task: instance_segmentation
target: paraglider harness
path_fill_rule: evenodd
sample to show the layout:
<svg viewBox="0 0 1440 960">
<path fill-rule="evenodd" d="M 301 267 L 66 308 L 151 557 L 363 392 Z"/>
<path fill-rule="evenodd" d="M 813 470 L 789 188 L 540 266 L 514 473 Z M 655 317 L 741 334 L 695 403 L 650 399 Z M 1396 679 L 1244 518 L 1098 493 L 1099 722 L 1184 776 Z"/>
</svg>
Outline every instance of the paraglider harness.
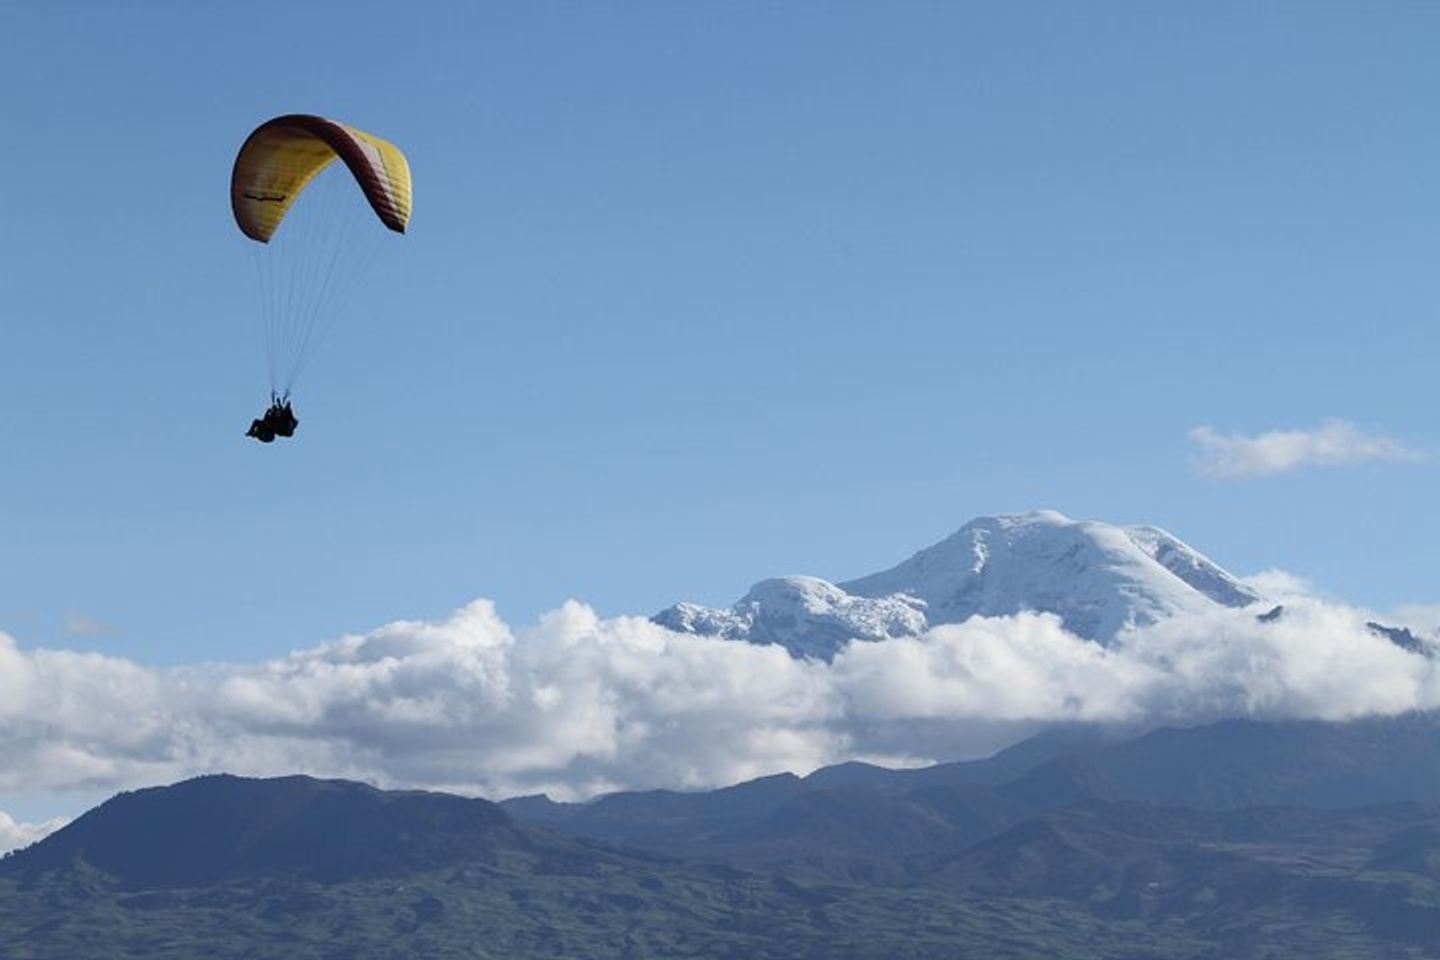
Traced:
<svg viewBox="0 0 1440 960">
<path fill-rule="evenodd" d="M 246 435 L 264 443 L 270 443 L 277 437 L 289 438 L 293 435 L 299 421 L 294 414 L 287 394 L 279 396 L 272 393 L 270 407 L 260 419 L 253 420 Z"/>
</svg>

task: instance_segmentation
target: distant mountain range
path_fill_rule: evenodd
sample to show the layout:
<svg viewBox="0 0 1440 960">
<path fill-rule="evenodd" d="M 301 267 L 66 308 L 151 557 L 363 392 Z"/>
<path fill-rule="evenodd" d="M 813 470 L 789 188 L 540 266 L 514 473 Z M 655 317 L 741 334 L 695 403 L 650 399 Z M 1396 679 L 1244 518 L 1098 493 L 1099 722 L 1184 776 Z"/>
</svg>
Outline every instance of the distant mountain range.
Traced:
<svg viewBox="0 0 1440 960">
<path fill-rule="evenodd" d="M 260 781 L 217 775 L 118 796 L 32 847 L 0 860 L 0 956 L 20 958 L 380 957 L 384 956 L 886 958 L 1083 956 L 1095 958 L 1440 957 L 1440 717 L 1414 714 L 1343 723 L 1233 721 L 1126 737 L 1096 728 L 1057 728 L 981 761 L 899 771 L 852 763 L 700 793 L 659 791 L 613 794 L 582 805 L 524 797 L 503 803 L 297 777 Z"/>
<path fill-rule="evenodd" d="M 917 635 L 933 625 L 958 623 L 974 616 L 1005 616 L 1029 610 L 1057 614 L 1072 633 L 1107 645 L 1127 628 L 1216 607 L 1241 607 L 1265 601 L 1259 593 L 1171 534 L 1151 526 L 1119 526 L 1093 521 L 1074 521 L 1054 511 L 979 518 L 889 570 L 837 584 L 806 575 L 763 580 L 728 610 L 681 602 L 652 617 L 671 630 L 766 644 L 781 644 L 796 656 L 830 659 L 849 639 L 870 640 Z"/>
<path fill-rule="evenodd" d="M 986 759 L 898 771 L 855 762 L 700 792 L 634 791 L 568 804 L 533 795 L 499 802 L 298 776 L 264 780 L 218 775 L 118 795 L 40 842 L 0 860 L 0 957 L 17 960 L 284 957 L 288 960 L 412 957 L 596 958 L 846 958 L 1055 957 L 1256 960 L 1279 957 L 1440 959 L 1440 714 L 1415 713 L 1340 723 L 1235 721 L 1143 732 L 1084 726 L 1056 727 Z M 1027 611 L 1052 612 L 1074 633 L 1101 644 L 1123 643 L 1128 629 L 1188 614 L 1253 606 L 1257 625 L 1283 620 L 1286 611 L 1161 529 L 1076 521 L 1048 511 L 978 519 L 890 570 L 839 584 L 804 576 L 763 581 L 726 611 L 681 602 L 654 617 L 673 630 L 783 646 L 797 657 L 831 658 L 847 643 L 916 636 L 933 626 Z M 1374 622 L 1369 629 L 1407 651 L 1433 656 L 1432 641 Z"/>
<path fill-rule="evenodd" d="M 1059 727 L 1022 742 L 987 759 L 896 770 L 855 762 L 820 769 L 803 778 L 784 773 L 716 791 L 693 793 L 660 790 L 613 793 L 582 804 L 555 803 L 541 796 L 505 800 L 500 806 L 517 817 L 575 835 L 661 852 L 772 866 L 799 859 L 867 860 L 877 855 L 906 856 L 965 846 L 1037 815 L 1086 801 L 1223 811 L 1263 807 L 1334 809 L 1412 802 L 1440 804 L 1440 716 L 1413 714 L 1340 723 L 1230 720 L 1194 728 L 1165 728 L 1127 739 L 1099 727 Z"/>
</svg>

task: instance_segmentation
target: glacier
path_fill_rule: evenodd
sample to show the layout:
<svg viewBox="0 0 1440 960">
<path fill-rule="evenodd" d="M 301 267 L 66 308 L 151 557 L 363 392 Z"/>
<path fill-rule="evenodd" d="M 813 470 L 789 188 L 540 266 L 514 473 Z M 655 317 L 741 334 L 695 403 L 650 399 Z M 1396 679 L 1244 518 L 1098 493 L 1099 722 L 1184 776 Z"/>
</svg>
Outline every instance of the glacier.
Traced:
<svg viewBox="0 0 1440 960">
<path fill-rule="evenodd" d="M 1075 635 L 1109 646 L 1128 629 L 1219 606 L 1244 607 L 1266 598 L 1182 541 L 1158 527 L 1073 520 L 1051 509 L 976 518 L 948 537 L 887 570 L 837 584 L 812 576 L 789 576 L 762 580 L 728 610 L 681 601 L 651 618 L 671 630 L 761 644 L 781 644 L 794 656 L 829 660 L 848 642 L 915 636 L 936 625 L 958 623 L 975 616 L 1006 616 L 1028 611 L 1056 614 Z"/>
</svg>

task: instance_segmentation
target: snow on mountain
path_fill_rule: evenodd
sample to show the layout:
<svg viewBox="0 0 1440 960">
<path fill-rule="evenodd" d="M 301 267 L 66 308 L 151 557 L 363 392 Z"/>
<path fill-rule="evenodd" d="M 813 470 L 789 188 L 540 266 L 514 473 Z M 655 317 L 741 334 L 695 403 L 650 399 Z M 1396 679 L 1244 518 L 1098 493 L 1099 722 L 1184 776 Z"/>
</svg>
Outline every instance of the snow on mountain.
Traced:
<svg viewBox="0 0 1440 960">
<path fill-rule="evenodd" d="M 1030 610 L 1057 614 L 1076 635 L 1107 644 L 1124 629 L 1219 605 L 1238 608 L 1261 600 L 1260 595 L 1180 540 L 1155 527 L 1114 525 L 1092 521 L 1075 521 L 1051 510 L 974 519 L 949 537 L 888 570 L 837 585 L 814 577 L 788 577 L 762 581 L 728 611 L 682 602 L 654 616 L 655 622 L 674 630 L 759 643 L 781 643 L 794 655 L 829 659 L 849 639 L 872 640 L 919 634 L 932 625 L 961 622 L 973 616 L 1002 616 Z"/>
<path fill-rule="evenodd" d="M 652 620 L 672 630 L 753 642 L 782 644 L 795 655 L 828 659 L 849 639 L 879 640 L 891 637 L 917 635 L 928 627 L 923 602 L 901 593 L 872 598 L 853 595 L 831 583 L 814 577 L 792 576 L 761 581 L 729 610 L 719 610 L 682 602 L 656 615 Z"/>
</svg>

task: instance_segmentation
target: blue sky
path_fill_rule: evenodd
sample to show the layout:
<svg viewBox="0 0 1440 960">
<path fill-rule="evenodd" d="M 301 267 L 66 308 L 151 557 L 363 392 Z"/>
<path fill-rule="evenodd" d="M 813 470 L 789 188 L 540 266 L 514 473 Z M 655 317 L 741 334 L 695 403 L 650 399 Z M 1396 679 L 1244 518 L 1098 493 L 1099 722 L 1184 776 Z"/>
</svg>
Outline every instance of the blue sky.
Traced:
<svg viewBox="0 0 1440 960">
<path fill-rule="evenodd" d="M 1437 600 L 1440 534 L 1435 461 L 1375 462 L 1223 480 L 1196 470 L 1194 427 L 1250 437 L 1342 419 L 1421 454 L 1440 449 L 1435 378 L 1440 296 L 1440 5 L 1311 1 L 1261 3 L 664 3 L 343 4 L 11 3 L 0 8 L 0 101 L 5 115 L 0 260 L 5 457 L 0 476 L 0 627 L 24 646 L 95 650 L 155 665 L 266 658 L 398 618 L 431 618 L 483 596 L 519 625 L 575 596 L 607 614 L 651 612 L 681 597 L 725 605 L 762 576 L 801 571 L 841 580 L 889 566 L 977 515 L 1050 506 L 1073 516 L 1161 524 L 1238 573 L 1283 567 L 1342 597 L 1379 608 Z M 296 441 L 265 449 L 239 436 L 266 399 L 248 251 L 228 212 L 229 164 L 250 128 L 280 112 L 318 112 L 381 134 L 407 150 L 417 183 L 411 233 L 390 243 L 298 389 Z"/>
</svg>

